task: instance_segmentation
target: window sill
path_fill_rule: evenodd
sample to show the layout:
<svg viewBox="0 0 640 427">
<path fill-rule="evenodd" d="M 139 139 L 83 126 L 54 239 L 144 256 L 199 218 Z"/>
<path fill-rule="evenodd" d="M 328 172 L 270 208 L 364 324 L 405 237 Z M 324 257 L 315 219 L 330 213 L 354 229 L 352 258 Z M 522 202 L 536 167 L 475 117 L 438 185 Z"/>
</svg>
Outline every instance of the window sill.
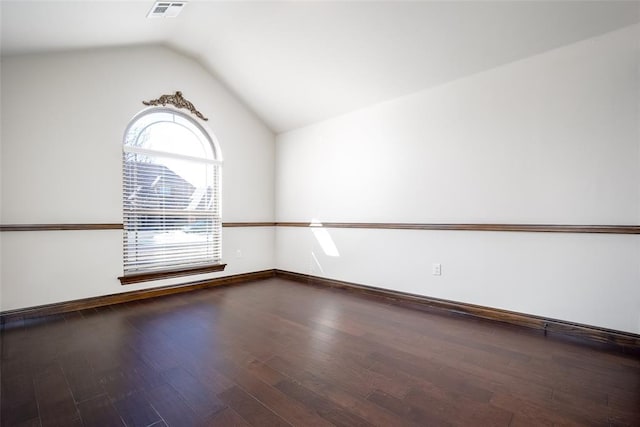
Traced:
<svg viewBox="0 0 640 427">
<path fill-rule="evenodd" d="M 201 265 L 193 267 L 171 269 L 169 270 L 164 270 L 149 272 L 133 273 L 124 275 L 118 278 L 123 286 L 125 285 L 154 280 L 159 280 L 168 278 L 199 274 L 221 271 L 225 270 L 226 264 L 209 264 L 207 265 Z"/>
</svg>

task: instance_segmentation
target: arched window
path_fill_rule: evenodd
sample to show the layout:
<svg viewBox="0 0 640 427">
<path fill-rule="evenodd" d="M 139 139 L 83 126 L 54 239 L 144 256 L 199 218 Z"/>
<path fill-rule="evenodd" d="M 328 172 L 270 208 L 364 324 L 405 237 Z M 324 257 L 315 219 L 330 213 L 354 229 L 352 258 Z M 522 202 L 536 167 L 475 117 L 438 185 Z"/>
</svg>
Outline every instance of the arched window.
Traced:
<svg viewBox="0 0 640 427">
<path fill-rule="evenodd" d="M 123 148 L 124 276 L 120 279 L 123 284 L 174 276 L 220 270 L 221 252 L 221 227 L 220 192 L 221 156 L 216 141 L 200 124 L 187 115 L 169 108 L 153 108 L 140 113 L 131 121 L 125 133 Z"/>
</svg>

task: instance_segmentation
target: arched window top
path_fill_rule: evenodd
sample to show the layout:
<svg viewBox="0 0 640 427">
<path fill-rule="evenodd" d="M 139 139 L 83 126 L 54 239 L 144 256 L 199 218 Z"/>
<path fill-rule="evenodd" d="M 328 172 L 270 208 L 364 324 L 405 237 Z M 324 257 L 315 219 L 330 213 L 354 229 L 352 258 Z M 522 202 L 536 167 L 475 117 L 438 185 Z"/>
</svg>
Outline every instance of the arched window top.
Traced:
<svg viewBox="0 0 640 427">
<path fill-rule="evenodd" d="M 218 161 L 222 160 L 218 144 L 208 131 L 190 117 L 182 112 L 167 108 L 151 108 L 141 112 L 131 121 L 126 131 L 124 143 L 125 147 L 138 148 L 159 153 L 169 153 L 174 155 Z"/>
</svg>

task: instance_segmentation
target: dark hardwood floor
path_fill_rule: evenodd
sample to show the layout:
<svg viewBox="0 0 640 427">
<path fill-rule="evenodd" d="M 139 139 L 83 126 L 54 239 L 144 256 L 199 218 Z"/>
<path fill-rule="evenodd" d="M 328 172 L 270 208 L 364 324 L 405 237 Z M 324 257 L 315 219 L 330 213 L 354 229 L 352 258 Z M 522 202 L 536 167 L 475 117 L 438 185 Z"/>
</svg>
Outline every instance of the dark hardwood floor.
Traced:
<svg viewBox="0 0 640 427">
<path fill-rule="evenodd" d="M 1 426 L 190 426 L 194 425 L 247 426 L 327 426 L 331 425 L 428 426 L 457 425 L 463 426 L 640 425 L 640 362 L 639 358 L 522 329 L 469 318 L 412 310 L 340 290 L 312 287 L 276 278 L 262 281 L 189 293 L 55 316 L 7 323 L 2 331 L 1 388 Z"/>
</svg>

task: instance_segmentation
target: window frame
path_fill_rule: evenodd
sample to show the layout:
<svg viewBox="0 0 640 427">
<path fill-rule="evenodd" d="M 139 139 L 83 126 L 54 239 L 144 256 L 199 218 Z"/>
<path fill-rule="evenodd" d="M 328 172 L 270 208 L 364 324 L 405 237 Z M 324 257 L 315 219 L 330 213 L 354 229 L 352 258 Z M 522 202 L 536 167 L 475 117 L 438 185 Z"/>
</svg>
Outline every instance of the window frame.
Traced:
<svg viewBox="0 0 640 427">
<path fill-rule="evenodd" d="M 121 145 L 122 210 L 123 216 L 123 275 L 118 278 L 122 285 L 189 275 L 202 274 L 224 270 L 226 266 L 222 261 L 222 213 L 221 209 L 222 195 L 222 173 L 223 159 L 219 144 L 213 132 L 190 115 L 175 108 L 165 106 L 159 107 L 154 106 L 141 110 L 129 121 L 125 129 Z M 125 173 L 125 153 L 135 153 L 160 156 L 183 160 L 190 160 L 215 165 L 214 172 L 217 176 L 213 178 L 217 185 L 217 189 L 212 189 L 212 197 L 218 197 L 213 202 L 213 211 L 217 210 L 218 215 L 211 218 L 219 223 L 211 231 L 214 240 L 219 239 L 218 252 L 218 257 L 209 262 L 203 263 L 186 263 L 182 265 L 172 265 L 165 268 L 141 269 L 127 272 L 127 250 L 126 246 L 127 218 L 125 203 L 125 187 L 127 183 Z M 177 116 L 186 121 L 196 129 L 210 145 L 212 159 L 208 159 L 207 156 L 198 157 L 166 151 L 132 146 L 127 146 L 128 138 L 132 131 L 132 127 L 139 123 L 144 117 L 162 113 Z M 146 124 L 136 133 L 136 138 L 149 127 L 160 122 L 160 120 Z M 193 133 L 197 138 L 202 140 L 193 130 L 181 123 L 174 122 L 177 126 L 182 126 Z"/>
</svg>

